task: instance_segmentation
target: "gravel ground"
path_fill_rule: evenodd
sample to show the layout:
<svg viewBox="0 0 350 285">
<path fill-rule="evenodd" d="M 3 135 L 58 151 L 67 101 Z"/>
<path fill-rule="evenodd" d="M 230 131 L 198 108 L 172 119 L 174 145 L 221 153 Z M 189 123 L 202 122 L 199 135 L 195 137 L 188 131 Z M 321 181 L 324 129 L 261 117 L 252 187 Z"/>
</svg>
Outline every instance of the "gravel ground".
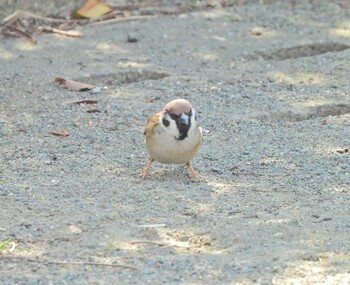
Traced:
<svg viewBox="0 0 350 285">
<path fill-rule="evenodd" d="M 0 257 L 0 284 L 350 284 L 350 92 L 350 5 L 345 1 L 306 1 L 249 1 L 227 8 L 207 8 L 201 11 L 161 16 L 146 20 L 81 28 L 84 37 L 76 39 L 48 34 L 39 35 L 35 46 L 22 39 L 0 38 L 0 209 L 0 241 L 13 240 L 14 244 L 5 246 Z M 144 145 L 143 128 L 149 116 L 174 98 L 187 98 L 199 112 L 199 121 L 205 131 L 203 146 L 193 165 L 203 179 L 198 183 L 190 183 L 186 168 L 176 165 L 154 164 L 151 169 L 152 176 L 142 182 L 139 176 L 148 160 Z M 71 92 L 52 82 L 57 76 L 110 87 L 99 93 Z M 69 137 L 57 137 L 48 133 L 63 130 L 69 131 Z M 94 105 L 70 103 L 87 99 L 97 99 Z M 135 43 L 127 42 L 128 36 L 138 39 Z M 88 113 L 93 108 L 101 112 Z"/>
</svg>

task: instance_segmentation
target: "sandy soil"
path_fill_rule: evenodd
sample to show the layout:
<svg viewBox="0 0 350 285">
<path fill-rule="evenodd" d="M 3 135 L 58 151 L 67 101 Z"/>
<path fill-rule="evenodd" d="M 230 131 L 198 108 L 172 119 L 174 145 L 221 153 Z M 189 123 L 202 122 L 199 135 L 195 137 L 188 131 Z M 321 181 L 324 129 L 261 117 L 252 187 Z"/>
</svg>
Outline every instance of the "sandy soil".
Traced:
<svg viewBox="0 0 350 285">
<path fill-rule="evenodd" d="M 342 1 L 267 1 L 263 4 L 241 1 L 241 5 L 156 17 L 146 20 L 82 28 L 83 38 L 76 39 L 46 34 L 39 36 L 37 45 L 33 45 L 22 39 L 1 38 L 0 45 L 0 241 L 11 239 L 15 244 L 6 246 L 0 259 L 0 284 L 350 284 L 350 152 L 350 82 L 350 5 Z M 161 110 L 166 103 L 175 98 L 187 98 L 200 113 L 199 122 L 205 130 L 204 145 L 192 163 L 204 180 L 199 183 L 190 183 L 184 166 L 155 164 L 151 170 L 152 176 L 143 182 L 138 177 L 148 160 L 143 139 L 143 127 L 151 113 Z M 98 93 L 71 92 L 52 82 L 57 76 L 108 86 L 109 90 Z M 70 103 L 82 99 L 97 99 L 96 105 Z M 66 129 L 70 135 L 64 138 L 48 134 Z M 138 39 L 136 43 L 126 42 L 129 34 Z M 123 265 L 131 268 L 102 266 L 104 264 Z M 155 96 L 161 98 L 150 103 L 145 101 Z M 101 113 L 88 113 L 88 109 L 99 109 Z"/>
</svg>

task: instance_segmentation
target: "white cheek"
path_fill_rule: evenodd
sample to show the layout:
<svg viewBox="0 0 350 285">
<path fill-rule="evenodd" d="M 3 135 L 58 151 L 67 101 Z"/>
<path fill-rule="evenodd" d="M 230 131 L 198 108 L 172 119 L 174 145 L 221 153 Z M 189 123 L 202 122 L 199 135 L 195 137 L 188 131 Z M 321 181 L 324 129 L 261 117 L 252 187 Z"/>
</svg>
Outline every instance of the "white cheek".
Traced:
<svg viewBox="0 0 350 285">
<path fill-rule="evenodd" d="M 165 132 L 172 136 L 177 137 L 179 136 L 179 132 L 176 125 L 176 122 L 169 117 L 170 116 L 165 115 L 165 119 L 167 119 L 170 123 L 168 127 L 167 125 L 167 127 L 162 124 L 162 127 Z"/>
<path fill-rule="evenodd" d="M 177 128 L 176 123 L 174 120 L 170 120 L 170 124 L 167 129 L 168 129 L 168 132 L 172 135 L 177 137 L 179 136 L 179 132 Z"/>
</svg>

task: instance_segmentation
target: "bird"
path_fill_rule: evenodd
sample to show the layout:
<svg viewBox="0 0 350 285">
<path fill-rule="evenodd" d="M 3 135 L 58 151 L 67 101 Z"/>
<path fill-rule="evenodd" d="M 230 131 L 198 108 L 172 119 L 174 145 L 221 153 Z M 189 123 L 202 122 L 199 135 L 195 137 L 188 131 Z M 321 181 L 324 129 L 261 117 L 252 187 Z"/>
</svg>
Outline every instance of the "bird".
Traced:
<svg viewBox="0 0 350 285">
<path fill-rule="evenodd" d="M 149 172 L 151 166 L 154 161 L 165 164 L 183 164 L 187 166 L 189 170 L 191 180 L 196 181 L 200 180 L 191 163 L 191 161 L 196 155 L 198 153 L 202 143 L 202 130 L 197 121 L 197 115 L 196 111 L 188 101 L 184 99 L 176 99 L 166 104 L 162 111 L 152 115 L 149 119 L 145 127 L 144 136 L 145 134 L 145 143 L 149 156 L 149 160 L 141 176 L 142 179 L 146 178 Z"/>
</svg>

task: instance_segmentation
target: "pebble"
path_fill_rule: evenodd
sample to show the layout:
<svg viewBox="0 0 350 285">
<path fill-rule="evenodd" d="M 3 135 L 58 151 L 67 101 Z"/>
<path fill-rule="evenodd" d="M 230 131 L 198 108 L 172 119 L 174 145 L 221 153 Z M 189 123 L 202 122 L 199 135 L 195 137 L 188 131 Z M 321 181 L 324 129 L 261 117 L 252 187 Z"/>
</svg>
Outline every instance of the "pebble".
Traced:
<svg viewBox="0 0 350 285">
<path fill-rule="evenodd" d="M 22 226 L 26 228 L 29 228 L 33 225 L 29 222 L 22 222 L 21 221 L 20 226 Z"/>
<path fill-rule="evenodd" d="M 129 33 L 127 36 L 127 42 L 132 43 L 138 42 L 138 36 L 134 33 Z"/>
</svg>

